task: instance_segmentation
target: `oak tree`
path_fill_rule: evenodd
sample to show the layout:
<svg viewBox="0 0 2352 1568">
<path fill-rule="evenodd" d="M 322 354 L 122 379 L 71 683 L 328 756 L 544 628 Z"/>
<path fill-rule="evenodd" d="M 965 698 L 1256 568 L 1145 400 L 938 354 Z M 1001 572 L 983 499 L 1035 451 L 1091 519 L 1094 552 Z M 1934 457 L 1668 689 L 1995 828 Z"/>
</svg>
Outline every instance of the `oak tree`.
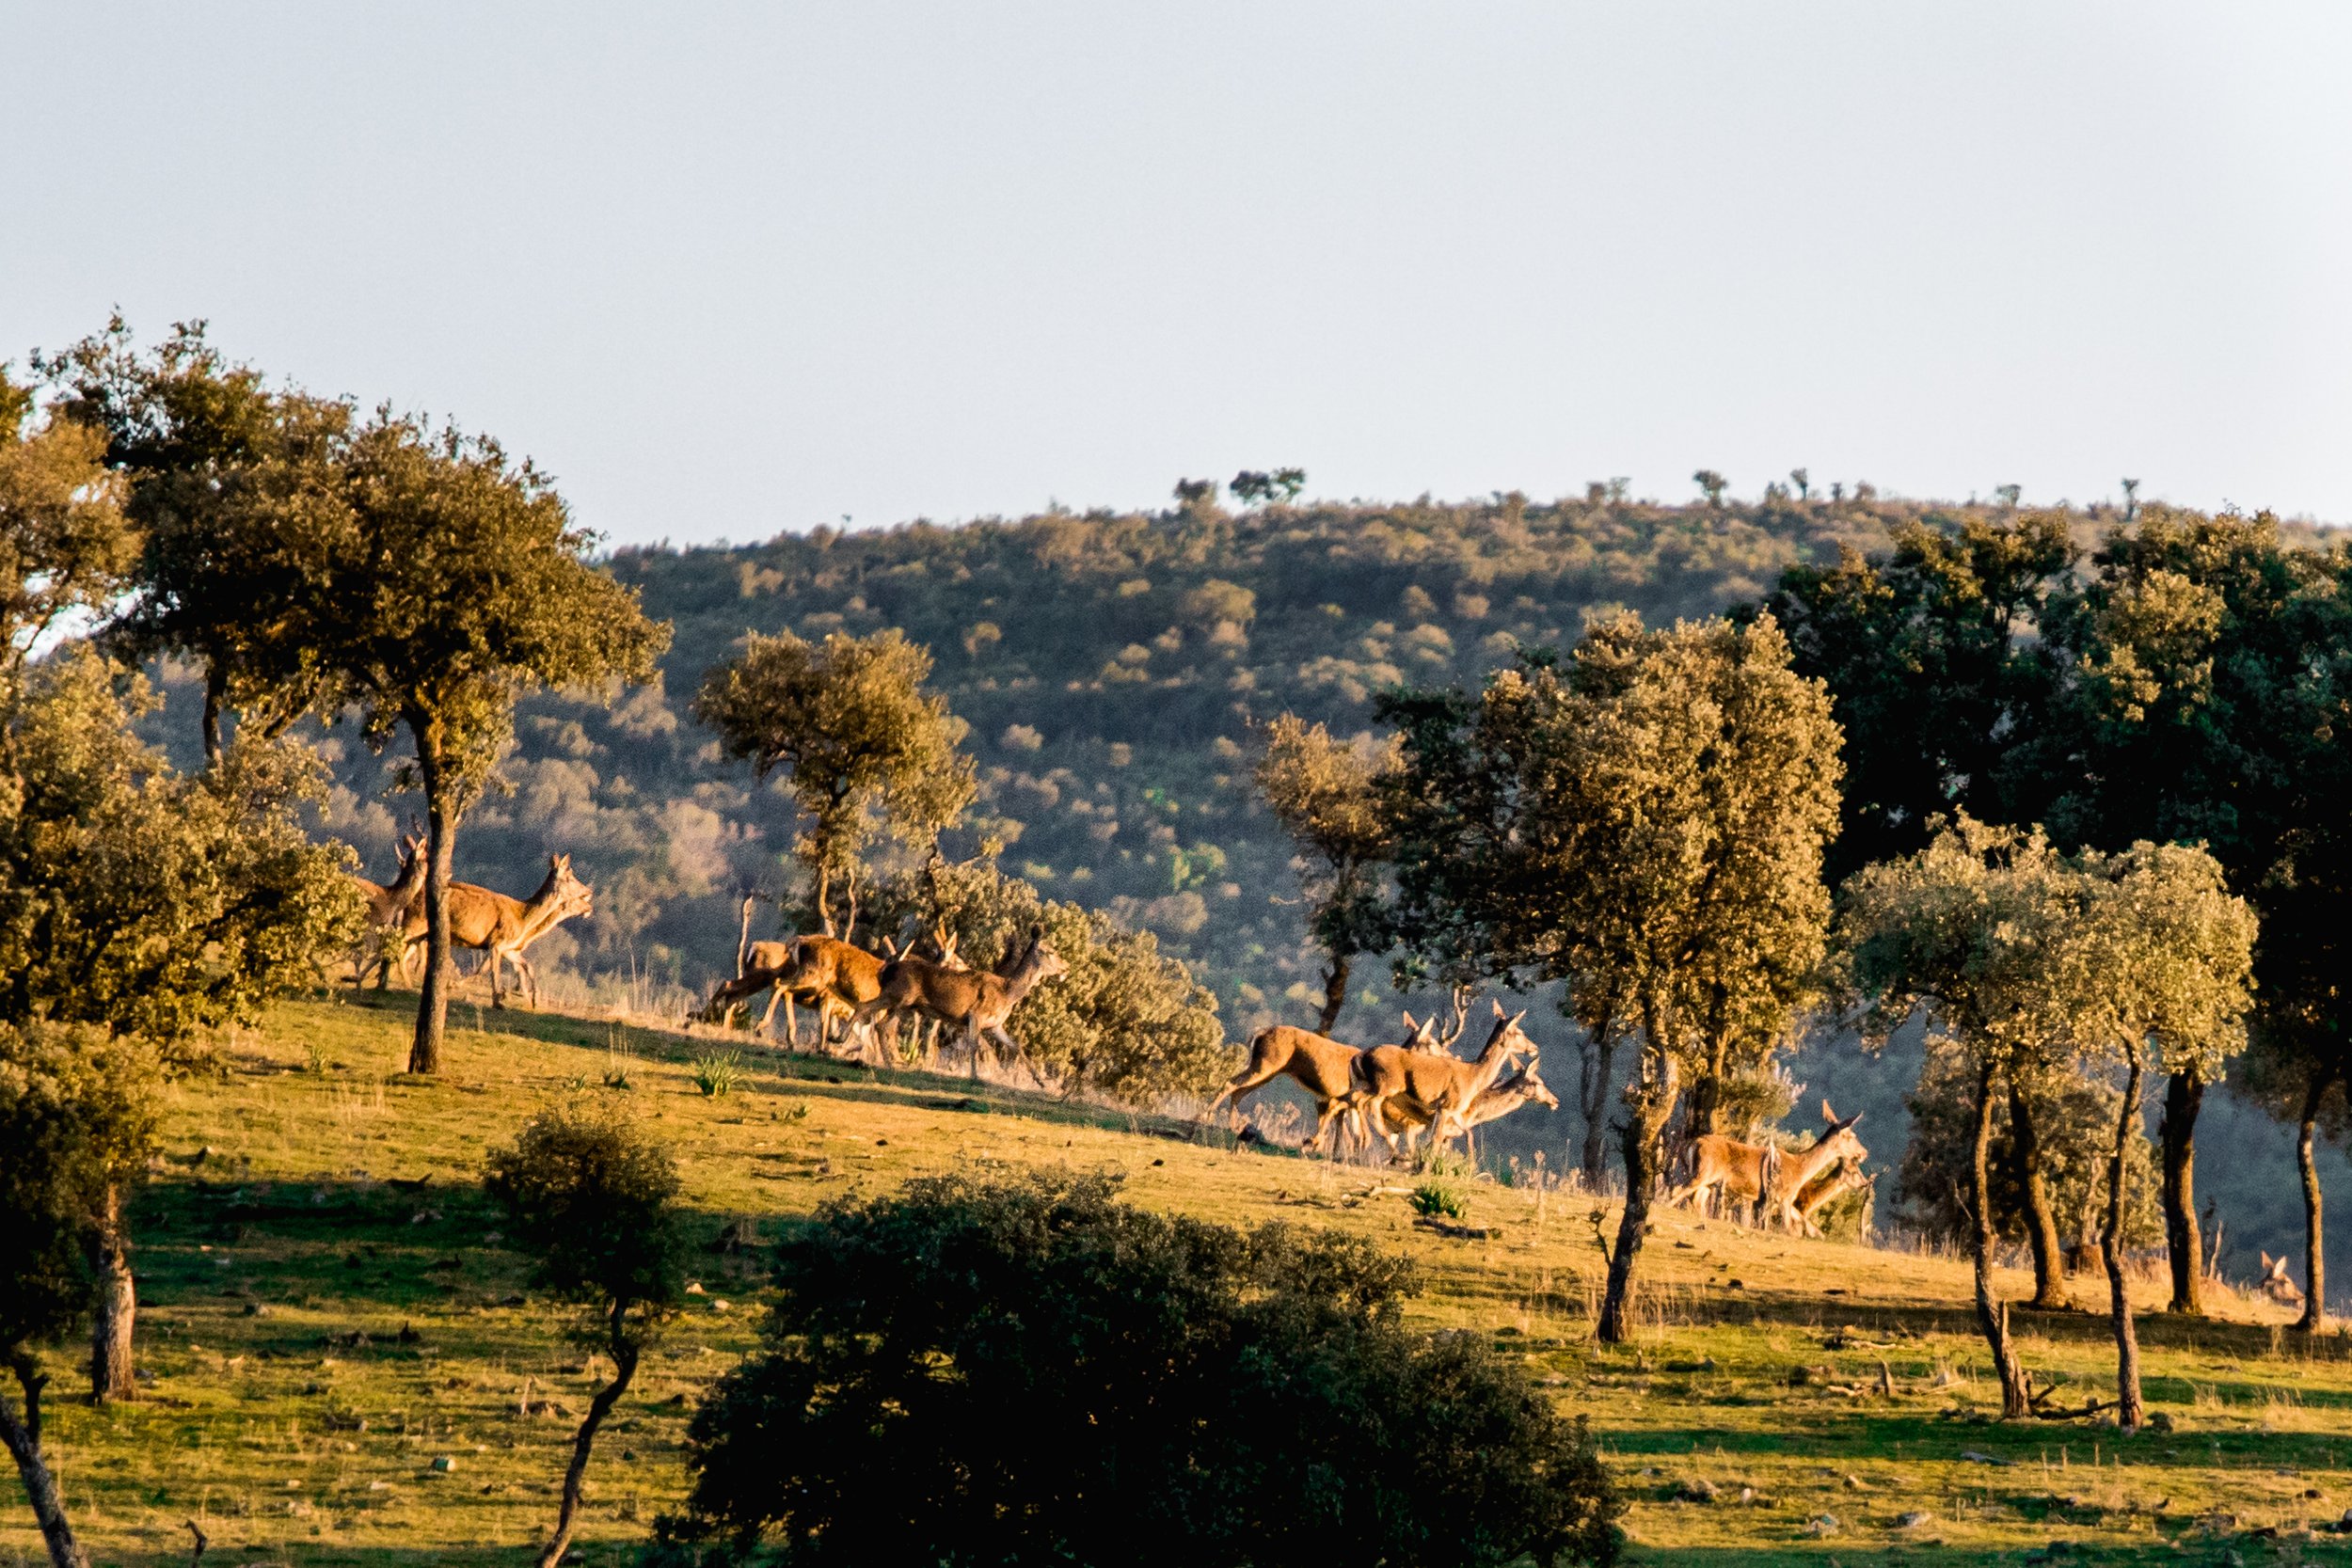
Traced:
<svg viewBox="0 0 2352 1568">
<path fill-rule="evenodd" d="M 1395 769 L 1401 753 L 1397 739 L 1375 745 L 1368 735 L 1350 741 L 1334 738 L 1324 726 L 1285 712 L 1268 723 L 1254 777 L 1262 797 L 1295 846 L 1310 931 L 1327 954 L 1323 1004 L 1315 1029 L 1328 1036 L 1346 1002 L 1353 958 L 1387 947 L 1380 881 L 1391 837 L 1381 801 L 1382 776 Z"/>
</svg>

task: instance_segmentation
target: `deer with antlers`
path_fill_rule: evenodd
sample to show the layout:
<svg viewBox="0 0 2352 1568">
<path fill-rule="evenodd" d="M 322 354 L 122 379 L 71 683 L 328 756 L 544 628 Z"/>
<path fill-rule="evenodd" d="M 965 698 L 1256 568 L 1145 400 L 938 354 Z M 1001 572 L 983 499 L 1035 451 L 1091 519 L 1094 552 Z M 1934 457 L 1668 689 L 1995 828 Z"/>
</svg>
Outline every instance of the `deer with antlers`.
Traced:
<svg viewBox="0 0 2352 1568">
<path fill-rule="evenodd" d="M 1531 1061 L 1514 1074 L 1491 1085 L 1451 1118 L 1454 1127 L 1466 1136 L 1478 1127 L 1498 1119 L 1532 1103 L 1556 1110 L 1561 1102 L 1541 1078 L 1538 1063 Z M 1416 1101 L 1400 1097 L 1387 1101 L 1380 1111 L 1388 1130 L 1403 1137 L 1407 1155 L 1412 1151 L 1413 1138 L 1422 1129 L 1435 1127 L 1439 1118 L 1433 1117 Z M 1452 1135 L 1441 1127 L 1432 1133 L 1433 1145 Z"/>
<path fill-rule="evenodd" d="M 1398 1135 L 1390 1131 L 1387 1111 L 1391 1102 L 1403 1101 L 1435 1123 L 1433 1136 L 1442 1142 L 1460 1131 L 1461 1115 L 1514 1064 L 1538 1057 L 1537 1047 L 1519 1026 L 1526 1013 L 1505 1014 L 1497 1001 L 1493 1006 L 1494 1021 L 1488 1038 L 1477 1058 L 1467 1060 L 1454 1056 L 1450 1049 L 1467 1024 L 1467 990 L 1456 990 L 1452 1032 L 1439 1036 L 1431 1023 L 1416 1023 L 1408 1011 L 1404 1018 L 1410 1033 L 1406 1045 L 1382 1045 L 1362 1053 L 1352 1065 L 1353 1098 L 1369 1130 L 1385 1140 L 1393 1160 L 1401 1154 Z"/>
<path fill-rule="evenodd" d="M 882 965 L 876 996 L 857 1006 L 852 1023 L 870 1028 L 879 1021 L 910 1016 L 934 1020 L 960 1037 L 969 1051 L 969 1072 L 977 1080 L 978 1054 L 983 1038 L 1018 1060 L 1039 1084 L 1044 1082 L 1005 1026 L 1009 1015 L 1038 984 L 1068 972 L 1068 964 L 1053 948 L 1041 922 L 1031 927 L 1027 943 L 1017 961 L 1004 973 L 977 973 L 905 955 Z"/>
<path fill-rule="evenodd" d="M 1664 1196 L 1669 1205 L 1690 1206 L 1706 1199 L 1720 1204 L 1735 1200 L 1748 1204 L 1753 1224 L 1778 1223 L 1789 1228 L 1803 1228 L 1804 1218 L 1797 1205 L 1798 1196 L 1839 1161 L 1850 1158 L 1858 1163 L 1868 1153 L 1853 1131 L 1862 1115 L 1840 1120 L 1826 1099 L 1821 1105 L 1824 1127 L 1810 1146 L 1788 1151 L 1769 1144 L 1751 1144 L 1718 1133 L 1692 1138 L 1685 1156 L 1689 1177 Z"/>
<path fill-rule="evenodd" d="M 451 944 L 481 951 L 489 974 L 494 1006 L 503 1008 L 503 992 L 500 985 L 501 965 L 511 965 L 530 1006 L 537 1006 L 535 974 L 526 956 L 528 948 L 565 920 L 593 913 L 593 890 L 573 874 L 569 855 L 550 855 L 548 875 L 528 899 L 520 899 L 467 882 L 452 882 L 447 891 Z M 404 969 L 426 939 L 426 916 L 421 900 L 405 926 Z"/>
<path fill-rule="evenodd" d="M 392 965 L 391 947 L 423 896 L 426 867 L 423 834 L 413 832 L 398 839 L 396 877 L 387 885 L 355 875 L 350 878 L 367 902 L 367 932 L 352 955 L 354 990 L 363 988 L 370 968 L 376 970 L 378 991 L 388 989 Z"/>
</svg>

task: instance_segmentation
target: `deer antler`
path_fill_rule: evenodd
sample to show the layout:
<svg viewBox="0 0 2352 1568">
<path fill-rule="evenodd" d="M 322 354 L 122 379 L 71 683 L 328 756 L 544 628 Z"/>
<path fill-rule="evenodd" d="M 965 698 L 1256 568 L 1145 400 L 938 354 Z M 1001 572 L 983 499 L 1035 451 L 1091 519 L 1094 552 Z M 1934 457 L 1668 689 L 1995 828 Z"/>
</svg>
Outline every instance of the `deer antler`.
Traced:
<svg viewBox="0 0 2352 1568">
<path fill-rule="evenodd" d="M 1468 983 L 1453 987 L 1451 1005 L 1451 1018 L 1447 1029 L 1438 1037 L 1438 1048 L 1450 1051 L 1466 1031 L 1469 1015 L 1469 1005 L 1475 988 Z"/>
</svg>

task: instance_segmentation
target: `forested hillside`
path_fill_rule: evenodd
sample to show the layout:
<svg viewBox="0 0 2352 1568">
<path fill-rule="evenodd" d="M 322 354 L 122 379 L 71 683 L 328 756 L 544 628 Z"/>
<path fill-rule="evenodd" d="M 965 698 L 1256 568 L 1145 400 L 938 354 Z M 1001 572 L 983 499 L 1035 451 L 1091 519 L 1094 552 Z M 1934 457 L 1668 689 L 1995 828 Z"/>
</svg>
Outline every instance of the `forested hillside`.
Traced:
<svg viewBox="0 0 2352 1568">
<path fill-rule="evenodd" d="M 1110 909 L 1153 929 L 1216 991 L 1236 1037 L 1266 1017 L 1296 1018 L 1315 976 L 1284 843 L 1249 788 L 1250 723 L 1289 709 L 1347 733 L 1368 724 L 1372 694 L 1397 682 L 1474 684 L 1518 644 L 1563 644 L 1595 608 L 1626 605 L 1661 623 L 1756 597 L 1788 562 L 1877 545 L 1899 518 L 1952 511 L 1882 499 L 1670 508 L 1602 494 L 1540 505 L 1515 495 L 1471 504 L 1306 505 L 1233 513 L 1198 503 L 1159 515 L 1049 514 L 1018 520 L 787 536 L 755 546 L 621 551 L 612 569 L 676 629 L 660 685 L 619 701 L 532 699 L 503 770 L 514 791 L 474 809 L 460 846 L 460 875 L 521 892 L 535 884 L 548 852 L 571 852 L 598 895 L 596 916 L 556 935 L 543 951 L 586 974 L 651 974 L 693 988 L 732 968 L 739 895 L 794 894 L 781 858 L 793 832 L 788 802 L 725 760 L 687 710 L 699 678 L 745 631 L 865 632 L 895 625 L 933 650 L 935 686 L 967 722 L 983 785 L 974 822 L 949 847 L 967 854 L 988 836 L 1005 843 L 1004 863 L 1057 896 Z M 330 736 L 342 784 L 329 825 L 384 869 L 409 798 L 391 790 L 393 756 L 373 759 L 348 732 Z M 1358 1006 L 1390 1007 L 1379 966 L 1363 967 Z"/>
</svg>

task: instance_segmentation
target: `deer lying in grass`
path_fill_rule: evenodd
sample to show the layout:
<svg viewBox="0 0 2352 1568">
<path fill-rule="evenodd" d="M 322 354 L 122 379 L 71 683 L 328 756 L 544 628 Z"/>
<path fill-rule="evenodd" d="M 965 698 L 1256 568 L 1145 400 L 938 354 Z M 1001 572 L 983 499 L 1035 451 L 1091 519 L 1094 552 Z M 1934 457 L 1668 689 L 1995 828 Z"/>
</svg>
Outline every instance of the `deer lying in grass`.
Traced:
<svg viewBox="0 0 2352 1568">
<path fill-rule="evenodd" d="M 1772 1145 L 1750 1144 L 1716 1133 L 1692 1139 L 1686 1157 L 1689 1178 L 1665 1195 L 1665 1203 L 1686 1207 L 1709 1198 L 1720 1204 L 1737 1200 L 1749 1205 L 1752 1224 L 1776 1223 L 1791 1229 L 1802 1229 L 1804 1222 L 1795 1200 L 1805 1188 L 1843 1158 L 1860 1162 L 1868 1152 L 1852 1131 L 1862 1115 L 1840 1121 L 1826 1100 L 1821 1104 L 1824 1128 L 1812 1144 L 1801 1149 L 1785 1150 Z"/>
<path fill-rule="evenodd" d="M 796 1050 L 800 1042 L 795 1005 L 813 1006 L 818 1013 L 818 1044 L 829 1045 L 834 1022 L 850 1021 L 859 1006 L 879 996 L 884 959 L 838 938 L 812 933 L 782 942 L 754 942 L 745 949 L 743 974 L 717 988 L 702 1014 L 706 1022 L 726 1022 L 746 1003 L 765 990 L 770 993 L 767 1009 L 756 1029 L 770 1035 L 778 1006 L 786 1008 L 787 1043 Z"/>
<path fill-rule="evenodd" d="M 387 990 L 392 964 L 391 946 L 401 940 L 403 928 L 422 899 L 426 868 L 422 834 L 411 832 L 397 841 L 398 869 L 392 883 L 383 885 L 355 875 L 350 878 L 366 899 L 368 930 L 352 955 L 354 990 L 361 989 L 371 967 L 377 973 L 377 990 Z"/>
<path fill-rule="evenodd" d="M 453 881 L 447 893 L 452 944 L 482 951 L 490 979 L 493 1006 L 503 1008 L 503 992 L 500 985 L 501 962 L 512 966 L 530 1005 L 537 1006 L 535 974 L 526 956 L 526 949 L 564 920 L 593 911 L 593 890 L 573 874 L 569 855 L 550 855 L 548 878 L 528 899 L 518 899 L 474 884 Z M 421 898 L 405 927 L 404 969 L 425 941 L 426 914 Z"/>
<path fill-rule="evenodd" d="M 2264 1273 L 2255 1289 L 2279 1306 L 2300 1308 L 2305 1303 L 2305 1292 L 2286 1275 L 2287 1259 L 2283 1255 L 2274 1259 L 2264 1250 L 2260 1255 Z"/>
<path fill-rule="evenodd" d="M 1437 1125 L 1434 1135 L 1443 1142 L 1457 1131 L 1461 1114 L 1518 1060 L 1536 1058 L 1537 1048 L 1519 1026 L 1525 1011 L 1508 1015 L 1495 1002 L 1493 1026 L 1479 1057 L 1466 1062 L 1443 1048 L 1458 1037 L 1467 1016 L 1462 995 L 1456 994 L 1454 1030 L 1441 1039 L 1406 1015 L 1414 1034 L 1408 1045 L 1383 1045 L 1362 1053 L 1352 1065 L 1353 1095 L 1368 1128 L 1386 1141 L 1392 1160 L 1400 1155 L 1399 1137 L 1388 1129 L 1387 1108 L 1391 1101 L 1405 1099 L 1425 1111 Z"/>
<path fill-rule="evenodd" d="M 1031 927 L 1028 942 L 1019 960 L 1004 973 L 977 973 L 905 955 L 882 966 L 877 995 L 856 1006 L 851 1022 L 870 1029 L 881 1020 L 896 1021 L 905 1015 L 934 1020 L 955 1033 L 969 1050 L 969 1074 L 977 1080 L 978 1053 L 983 1037 L 1019 1062 L 1041 1086 L 1043 1081 L 1006 1028 L 1007 1019 L 1037 984 L 1068 972 L 1068 964 L 1052 947 L 1041 923 Z"/>
<path fill-rule="evenodd" d="M 1293 1025 L 1273 1025 L 1260 1030 L 1248 1040 L 1249 1063 L 1227 1083 L 1202 1113 L 1204 1121 L 1224 1105 L 1237 1111 L 1242 1100 L 1279 1077 L 1288 1076 L 1314 1099 L 1317 1117 L 1315 1132 L 1302 1147 L 1311 1149 L 1321 1148 L 1333 1123 L 1345 1116 L 1357 1127 L 1360 1140 L 1362 1122 L 1356 1111 L 1352 1068 L 1361 1053 L 1354 1047 Z"/>
</svg>

